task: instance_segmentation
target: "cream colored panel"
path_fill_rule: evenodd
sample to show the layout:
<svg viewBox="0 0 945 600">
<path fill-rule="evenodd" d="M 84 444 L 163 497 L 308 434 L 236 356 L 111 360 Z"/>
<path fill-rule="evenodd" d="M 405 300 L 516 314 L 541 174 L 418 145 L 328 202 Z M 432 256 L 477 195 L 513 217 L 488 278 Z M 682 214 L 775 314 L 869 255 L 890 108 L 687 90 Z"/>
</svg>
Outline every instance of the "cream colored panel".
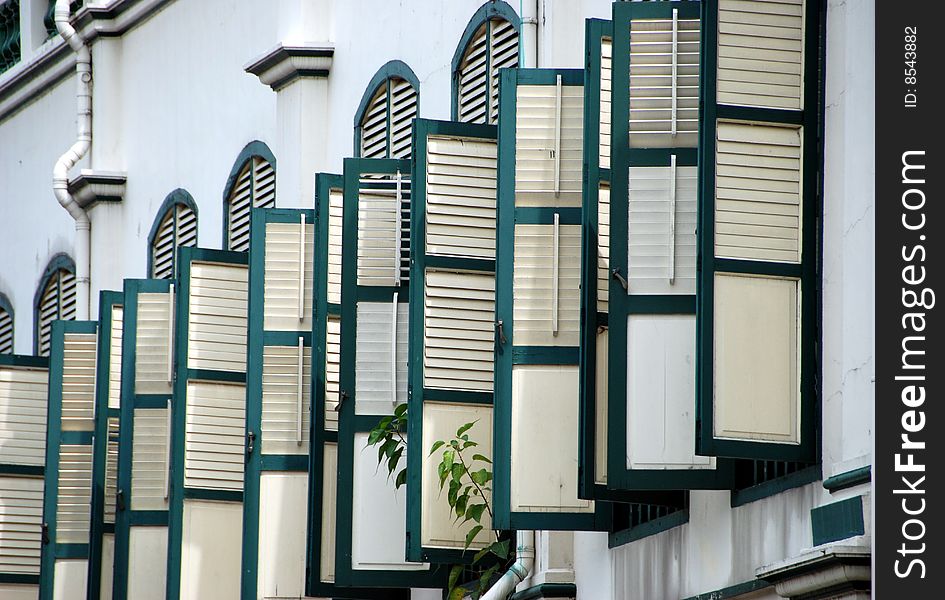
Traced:
<svg viewBox="0 0 945 600">
<path fill-rule="evenodd" d="M 166 600 L 166 569 L 167 561 L 162 559 L 167 555 L 167 545 L 168 531 L 167 527 L 130 527 L 129 536 L 129 548 L 127 594 L 128 600 Z M 162 558 L 155 560 L 155 556 Z"/>
<path fill-rule="evenodd" d="M 45 454 L 48 392 L 48 369 L 31 369 L 0 366 L 0 463 L 39 466 L 45 465 Z"/>
<path fill-rule="evenodd" d="M 111 600 L 113 593 L 114 556 L 115 548 L 115 537 L 113 533 L 102 533 L 102 548 L 100 566 L 100 593 L 99 598 L 102 600 Z"/>
<path fill-rule="evenodd" d="M 674 180 L 672 167 L 629 167 L 628 246 L 629 294 L 695 294 L 697 202 L 698 179 L 696 166 L 676 167 Z"/>
<path fill-rule="evenodd" d="M 800 262 L 802 154 L 802 129 L 798 127 L 754 124 L 719 121 L 717 132 L 715 230 L 715 252 L 717 257 L 792 262 Z"/>
<path fill-rule="evenodd" d="M 513 312 L 514 328 L 513 343 L 517 346 L 579 346 L 580 340 L 581 227 L 577 225 L 559 225 L 557 271 L 558 281 L 557 306 L 553 292 L 554 273 L 556 266 L 554 259 L 554 225 L 516 224 L 515 231 L 513 298 L 514 306 Z M 558 331 L 554 332 L 554 317 L 556 311 Z"/>
<path fill-rule="evenodd" d="M 607 480 L 607 463 L 608 457 L 607 453 L 608 431 L 608 397 L 609 389 L 608 382 L 609 372 L 608 365 L 609 361 L 608 350 L 609 330 L 605 328 L 598 328 L 596 340 L 595 409 L 595 483 L 606 486 Z"/>
<path fill-rule="evenodd" d="M 409 256 L 410 240 L 410 188 L 409 173 L 402 173 L 399 182 L 399 198 L 397 177 L 381 179 L 374 178 L 363 180 L 358 204 L 357 285 L 380 286 L 395 286 L 407 280 L 409 275 L 409 261 L 404 256 Z"/>
<path fill-rule="evenodd" d="M 599 187 L 598 200 L 598 210 L 597 277 L 598 294 L 597 311 L 606 314 L 609 310 L 610 251 L 610 190 L 609 183 L 602 182 Z"/>
<path fill-rule="evenodd" d="M 184 473 L 184 487 L 234 491 L 243 491 L 245 448 L 245 388 L 243 384 L 216 383 L 193 381 L 187 383 Z"/>
<path fill-rule="evenodd" d="M 43 517 L 43 504 L 44 480 L 40 477 L 27 477 L 1 476 L 0 481 L 0 573 L 36 575 L 40 573 L 41 538 Z"/>
<path fill-rule="evenodd" d="M 299 347 L 265 346 L 263 351 L 262 418 L 261 429 L 262 437 L 261 452 L 265 454 L 292 454 L 307 455 L 310 423 L 311 373 L 311 348 L 303 347 L 300 367 Z"/>
<path fill-rule="evenodd" d="M 412 128 L 413 120 L 417 115 L 418 94 L 411 84 L 405 80 L 396 77 L 391 79 L 390 138 L 390 158 L 410 159 L 412 150 Z"/>
<path fill-rule="evenodd" d="M 517 90 L 515 206 L 580 207 L 583 175 L 583 86 L 565 85 L 561 86 L 560 120 L 556 109 L 557 101 L 557 89 L 555 85 L 518 85 Z M 555 180 L 556 162 L 558 166 L 558 189 L 561 194 L 555 194 Z M 556 161 L 556 129 L 559 133 L 558 147 L 561 153 Z"/>
<path fill-rule="evenodd" d="M 355 570 L 425 571 L 429 569 L 429 564 L 408 562 L 404 559 L 406 543 L 406 486 L 395 489 L 393 477 L 388 477 L 387 469 L 378 467 L 375 453 L 359 451 L 366 447 L 369 433 L 354 433 L 354 443 L 352 525 L 352 544 L 351 567 Z"/>
<path fill-rule="evenodd" d="M 717 101 L 722 104 L 798 110 L 802 108 L 804 49 L 804 16 L 805 8 L 803 0 L 786 0 L 759 2 L 740 0 L 719 0 Z"/>
<path fill-rule="evenodd" d="M 474 405 L 428 401 L 423 402 L 423 433 L 422 448 L 423 464 L 421 514 L 421 545 L 426 548 L 464 549 L 466 534 L 477 524 L 471 520 L 463 524 L 457 524 L 450 508 L 443 496 L 448 488 L 440 490 L 437 467 L 442 457 L 441 451 L 428 456 L 430 447 L 438 440 L 448 441 L 454 437 L 457 430 L 466 423 L 478 421 L 467 433 L 479 446 L 464 452 L 465 460 L 471 461 L 473 454 L 478 453 L 492 460 L 492 407 L 487 405 Z M 469 547 L 476 549 L 481 548 L 491 541 L 491 521 L 487 513 L 483 513 L 481 524 L 483 528 Z M 487 468 L 491 471 L 492 467 L 485 463 L 476 463 L 480 465 L 474 469 Z M 487 501 L 491 503 L 492 493 L 485 492 Z"/>
<path fill-rule="evenodd" d="M 167 409 L 140 409 L 134 409 L 132 446 L 131 497 L 131 510 L 168 510 L 167 491 L 169 434 Z"/>
<path fill-rule="evenodd" d="M 86 600 L 88 565 L 88 559 L 56 559 L 54 568 L 52 600 Z"/>
<path fill-rule="evenodd" d="M 341 304 L 342 251 L 343 192 L 333 187 L 329 192 L 328 240 L 327 289 L 328 303 L 335 304 Z"/>
<path fill-rule="evenodd" d="M 71 543 L 89 543 L 91 489 L 92 445 L 79 445 L 61 444 L 60 449 L 60 460 L 58 478 L 58 491 L 56 511 L 56 530 L 54 542 L 58 544 Z"/>
<path fill-rule="evenodd" d="M 427 143 L 426 253 L 432 255 L 487 259 L 495 259 L 496 199 L 496 141 L 429 136 Z"/>
<path fill-rule="evenodd" d="M 360 139 L 360 158 L 383 158 L 387 156 L 388 148 L 388 95 L 387 88 L 389 82 L 385 81 L 375 93 L 365 111 L 360 124 L 361 128 Z"/>
<path fill-rule="evenodd" d="M 247 284 L 248 268 L 243 265 L 227 265 L 194 261 L 191 266 L 188 336 L 188 367 L 192 369 L 203 369 L 236 372 L 244 372 L 246 363 L 247 302 L 248 289 Z"/>
<path fill-rule="evenodd" d="M 424 296 L 424 387 L 428 388 L 491 392 L 493 388 L 495 298 L 495 278 L 493 274 L 448 272 L 427 269 Z"/>
<path fill-rule="evenodd" d="M 290 473 L 262 472 L 260 482 L 258 559 L 257 598 L 263 599 L 278 598 L 302 598 L 304 594 L 304 582 L 306 562 L 307 506 L 308 489 L 306 473 Z"/>
<path fill-rule="evenodd" d="M 519 512 L 555 513 L 560 512 L 594 512 L 593 502 L 578 499 L 578 433 L 579 421 L 578 378 L 579 370 L 577 366 L 513 366 L 512 375 L 511 458 L 511 510 Z"/>
<path fill-rule="evenodd" d="M 612 40 L 608 38 L 602 38 L 601 43 L 600 97 L 599 138 L 599 166 L 604 169 L 610 169 L 611 137 L 612 111 Z"/>
<path fill-rule="evenodd" d="M 115 521 L 117 483 L 119 439 L 119 417 L 109 417 L 107 421 L 107 434 L 105 468 L 104 497 L 104 522 L 112 525 Z"/>
<path fill-rule="evenodd" d="M 696 324 L 695 315 L 655 315 L 636 314 L 627 316 L 627 434 L 626 465 L 628 469 L 689 469 L 714 468 L 714 458 L 695 456 L 695 429 Z"/>
<path fill-rule="evenodd" d="M 67 333 L 64 336 L 64 344 L 62 386 L 62 430 L 67 431 L 92 431 L 94 427 L 95 387 L 96 364 L 97 360 L 96 334 Z"/>
<path fill-rule="evenodd" d="M 181 555 L 180 560 L 180 600 L 236 599 L 240 597 L 243 506 L 239 504 L 192 500 L 185 500 L 183 504 Z"/>
<path fill-rule="evenodd" d="M 396 331 L 393 326 L 394 304 L 387 302 L 359 302 L 357 306 L 357 337 L 355 387 L 355 413 L 361 415 L 390 415 L 397 405 L 407 401 L 407 372 L 409 324 L 408 303 L 398 301 L 396 309 Z M 392 350 L 395 346 L 395 354 L 392 358 Z M 395 331 L 397 337 L 391 337 Z"/>
<path fill-rule="evenodd" d="M 799 313 L 800 290 L 798 280 L 756 276 L 729 275 L 716 273 L 714 293 L 714 435 L 718 438 L 800 444 Z"/>
<path fill-rule="evenodd" d="M 37 600 L 38 596 L 38 584 L 8 584 L 0 583 L 0 596 L 5 600 Z"/>
<path fill-rule="evenodd" d="M 630 101 L 629 146 L 638 148 L 697 147 L 699 126 L 700 19 L 676 19 L 676 49 L 674 54 L 673 41 L 674 18 L 660 19 L 636 19 L 631 22 L 630 41 Z M 674 61 L 676 77 L 673 81 Z M 675 98 L 675 117 L 673 110 Z"/>
<path fill-rule="evenodd" d="M 335 315 L 329 315 L 326 322 L 325 391 L 325 429 L 337 431 L 338 427 L 338 409 L 340 389 L 340 332 L 341 328 L 340 317 Z"/>
<path fill-rule="evenodd" d="M 172 394 L 171 383 L 172 373 L 171 356 L 173 340 L 174 296 L 167 293 L 139 293 L 138 304 L 135 361 L 135 394 L 159 394 L 168 395 Z"/>
<path fill-rule="evenodd" d="M 109 370 L 108 407 L 112 409 L 120 409 L 121 382 L 122 343 L 123 333 L 123 306 L 113 304 L 112 313 L 109 354 Z"/>
<path fill-rule="evenodd" d="M 488 102 L 489 92 L 487 87 L 489 82 L 488 63 L 488 30 L 489 26 L 487 21 L 480 26 L 469 41 L 456 74 L 458 79 L 457 90 L 457 104 L 458 120 L 462 122 L 483 123 L 489 123 L 488 114 L 489 106 Z"/>
<path fill-rule="evenodd" d="M 300 219 L 298 223 L 266 223 L 264 295 L 264 330 L 302 331 L 311 329 L 313 286 L 314 223 L 306 222 L 303 248 L 301 237 L 302 224 Z"/>
<path fill-rule="evenodd" d="M 335 541 L 337 505 L 337 482 L 338 454 L 337 443 L 324 443 L 324 449 L 322 491 L 321 505 L 322 517 L 322 526 L 320 534 L 320 580 L 324 583 L 334 583 L 335 555 Z"/>
</svg>

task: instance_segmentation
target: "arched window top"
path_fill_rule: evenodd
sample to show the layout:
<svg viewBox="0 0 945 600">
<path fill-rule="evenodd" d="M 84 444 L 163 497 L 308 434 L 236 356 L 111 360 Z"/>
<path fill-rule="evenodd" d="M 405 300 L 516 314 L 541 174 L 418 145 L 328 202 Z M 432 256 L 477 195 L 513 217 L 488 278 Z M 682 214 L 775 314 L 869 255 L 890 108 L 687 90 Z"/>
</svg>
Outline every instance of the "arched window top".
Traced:
<svg viewBox="0 0 945 600">
<path fill-rule="evenodd" d="M 12 354 L 14 350 L 14 313 L 12 305 L 6 295 L 0 292 L 0 354 Z"/>
<path fill-rule="evenodd" d="M 56 320 L 74 320 L 76 315 L 76 296 L 75 263 L 68 255 L 58 254 L 50 260 L 41 279 L 34 298 L 35 331 L 34 342 L 34 354 L 48 357 L 49 353 L 52 322 Z"/>
<path fill-rule="evenodd" d="M 160 279 L 170 279 L 176 277 L 176 248 L 183 246 L 197 246 L 197 207 L 191 195 L 185 190 L 178 188 L 170 193 L 165 199 L 156 216 L 148 238 L 149 247 L 148 268 L 149 277 Z"/>
<path fill-rule="evenodd" d="M 519 63 L 519 30 L 520 18 L 506 2 L 487 2 L 473 15 L 458 45 L 452 61 L 453 87 L 452 118 L 464 122 L 495 124 L 498 116 L 499 69 L 517 67 Z"/>
<path fill-rule="evenodd" d="M 245 146 L 235 161 L 224 190 L 224 248 L 241 252 L 249 250 L 250 218 L 252 208 L 270 208 L 275 206 L 276 159 L 267 145 L 259 141 L 253 141 Z"/>
<path fill-rule="evenodd" d="M 412 142 L 412 120 L 419 115 L 419 81 L 414 72 L 402 61 L 396 60 L 387 63 L 379 69 L 368 85 L 355 115 L 355 155 L 364 158 L 410 158 Z"/>
</svg>

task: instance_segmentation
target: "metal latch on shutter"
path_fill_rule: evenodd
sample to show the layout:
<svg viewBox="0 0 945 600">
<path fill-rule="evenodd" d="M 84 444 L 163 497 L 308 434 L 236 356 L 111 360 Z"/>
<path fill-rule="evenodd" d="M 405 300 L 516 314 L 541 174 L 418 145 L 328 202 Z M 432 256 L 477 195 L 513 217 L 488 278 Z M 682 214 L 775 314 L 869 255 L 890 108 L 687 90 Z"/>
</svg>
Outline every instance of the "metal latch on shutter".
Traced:
<svg viewBox="0 0 945 600">
<path fill-rule="evenodd" d="M 621 274 L 619 268 L 614 268 L 611 273 L 613 278 L 619 281 L 625 291 L 629 291 L 629 287 L 627 279 Z"/>
<path fill-rule="evenodd" d="M 304 212 L 300 214 L 300 231 L 299 254 L 298 294 L 298 320 L 303 322 L 304 318 L 305 260 L 306 224 L 306 216 Z"/>
<path fill-rule="evenodd" d="M 345 390 L 339 390 L 339 400 L 335 407 L 335 411 L 339 413 L 342 409 L 342 406 L 347 399 L 348 399 L 349 395 Z"/>
<path fill-rule="evenodd" d="M 246 453 L 247 457 L 251 456 L 254 451 L 256 437 L 256 433 L 252 431 L 247 431 Z"/>
<path fill-rule="evenodd" d="M 303 442 L 303 356 L 304 352 L 303 337 L 299 335 L 298 340 L 297 388 L 297 400 L 296 431 L 296 441 L 298 446 L 301 446 Z"/>
<path fill-rule="evenodd" d="M 500 345 L 504 345 L 508 342 L 504 330 L 504 324 L 503 320 L 498 320 L 495 324 L 495 328 L 497 332 L 498 340 Z"/>
</svg>

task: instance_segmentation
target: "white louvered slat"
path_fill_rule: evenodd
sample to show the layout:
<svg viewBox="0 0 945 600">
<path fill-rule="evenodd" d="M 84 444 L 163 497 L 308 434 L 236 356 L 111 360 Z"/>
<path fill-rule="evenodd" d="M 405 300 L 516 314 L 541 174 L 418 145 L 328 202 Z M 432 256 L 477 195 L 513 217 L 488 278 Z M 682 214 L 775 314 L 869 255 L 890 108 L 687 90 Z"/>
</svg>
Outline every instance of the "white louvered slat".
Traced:
<svg viewBox="0 0 945 600">
<path fill-rule="evenodd" d="M 131 510 L 166 510 L 168 505 L 165 493 L 165 474 L 169 467 L 167 460 L 167 452 L 169 440 L 168 427 L 168 412 L 166 408 L 150 408 L 146 409 L 135 409 L 133 422 L 131 483 Z"/>
<path fill-rule="evenodd" d="M 116 501 L 118 468 L 119 422 L 118 417 L 110 417 L 107 421 L 107 437 L 105 467 L 104 498 L 104 519 L 106 523 L 115 523 Z"/>
<path fill-rule="evenodd" d="M 195 212 L 189 206 L 182 204 L 176 205 L 177 219 L 177 238 L 176 242 L 178 247 L 193 247 L 197 245 L 197 217 Z"/>
<path fill-rule="evenodd" d="M 340 333 L 341 329 L 340 318 L 336 315 L 329 315 L 326 324 L 326 351 L 325 374 L 325 429 L 337 431 L 338 427 L 338 410 L 340 387 Z"/>
<path fill-rule="evenodd" d="M 676 47 L 674 52 L 674 18 L 664 19 L 638 19 L 631 21 L 630 62 L 630 104 L 629 143 L 631 147 L 696 147 L 698 143 L 699 115 L 700 23 L 698 19 L 676 19 Z M 674 55 L 676 76 L 674 80 Z"/>
<path fill-rule="evenodd" d="M 581 194 L 583 178 L 583 86 L 563 85 L 561 91 L 560 122 L 558 116 L 556 87 L 549 85 L 518 85 L 517 90 L 517 107 L 515 179 L 515 206 L 581 207 Z M 558 188 L 561 194 L 555 194 L 556 185 L 555 177 L 556 167 L 559 174 Z M 556 146 L 560 148 L 560 157 L 556 161 L 555 152 Z M 560 133 L 560 140 L 556 140 L 556 131 Z"/>
<path fill-rule="evenodd" d="M 517 67 L 519 62 L 519 39 L 518 32 L 512 24 L 502 19 L 492 19 L 489 23 L 491 28 L 490 35 L 490 88 L 489 95 L 490 107 L 488 124 L 496 123 L 499 112 L 499 69 Z"/>
<path fill-rule="evenodd" d="M 111 409 L 120 409 L 122 345 L 123 333 L 123 306 L 113 304 L 112 311 L 109 352 L 108 395 L 107 406 Z"/>
<path fill-rule="evenodd" d="M 391 302 L 359 302 L 357 306 L 357 330 L 355 392 L 355 414 L 380 415 L 390 414 L 396 405 L 406 402 L 407 385 L 408 325 L 409 316 L 407 303 L 399 303 L 397 307 L 396 340 L 396 357 L 391 356 L 393 328 Z M 396 362 L 396 386 L 392 385 L 391 364 Z M 396 387 L 396 398 L 392 397 L 393 388 Z"/>
<path fill-rule="evenodd" d="M 426 253 L 432 255 L 495 259 L 496 197 L 496 142 L 430 136 L 427 145 Z"/>
<path fill-rule="evenodd" d="M 64 269 L 60 269 L 48 278 L 39 303 L 38 349 L 41 356 L 48 356 L 51 338 L 51 325 L 54 320 L 75 320 L 75 279 L 74 274 Z"/>
<path fill-rule="evenodd" d="M 194 261 L 191 266 L 188 335 L 188 368 L 236 372 L 245 372 L 246 358 L 247 305 L 248 288 L 247 284 L 248 268 L 244 265 L 231 265 Z"/>
<path fill-rule="evenodd" d="M 553 295 L 554 267 L 554 225 L 516 224 L 515 228 L 513 298 L 514 305 L 513 314 L 514 330 L 513 343 L 518 346 L 579 346 L 581 251 L 581 227 L 577 225 L 560 225 L 558 237 L 558 268 L 557 272 L 558 324 L 557 334 L 553 333 L 554 309 Z"/>
<path fill-rule="evenodd" d="M 46 436 L 48 391 L 48 373 L 47 369 L 20 368 L 0 365 L 0 463 L 35 466 L 42 466 L 45 461 L 45 446 Z"/>
<path fill-rule="evenodd" d="M 329 191 L 328 243 L 327 288 L 328 304 L 341 304 L 342 246 L 343 195 L 341 190 L 334 188 Z"/>
<path fill-rule="evenodd" d="M 697 166 L 676 167 L 674 185 L 672 167 L 629 167 L 628 245 L 629 294 L 695 294 L 697 197 L 698 185 Z"/>
<path fill-rule="evenodd" d="M 388 81 L 379 87 L 370 101 L 361 122 L 360 143 L 361 141 L 360 154 L 361 158 L 384 158 L 388 156 Z"/>
<path fill-rule="evenodd" d="M 241 384 L 229 384 L 198 381 L 189 381 L 187 387 L 184 474 L 184 487 L 230 491 L 242 491 L 244 477 L 245 399 L 245 386 Z"/>
<path fill-rule="evenodd" d="M 298 348 L 294 346 L 265 346 L 263 353 L 262 394 L 262 453 L 284 455 L 297 454 L 308 455 L 311 375 L 311 349 L 306 347 L 303 352 L 303 369 L 301 375 L 298 370 Z M 298 444 L 297 427 L 299 414 L 297 396 L 301 376 L 302 402 L 301 412 L 302 420 L 302 443 Z"/>
<path fill-rule="evenodd" d="M 474 34 L 468 45 L 459 67 L 457 75 L 458 79 L 458 118 L 461 122 L 482 123 L 488 123 L 488 107 L 487 103 L 490 95 L 488 68 L 489 40 L 488 23 L 483 23 Z"/>
<path fill-rule="evenodd" d="M 176 217 L 175 210 L 169 210 L 164 215 L 152 243 L 152 277 L 162 279 L 167 279 L 174 277 L 174 262 Z"/>
<path fill-rule="evenodd" d="M 410 213 L 410 180 L 405 174 L 401 174 L 400 184 L 400 204 L 397 203 L 397 179 L 375 179 L 363 180 L 358 205 L 358 285 L 383 286 L 398 286 L 398 272 L 400 282 L 406 281 L 409 275 Z"/>
<path fill-rule="evenodd" d="M 314 242 L 314 225 L 308 222 L 305 227 L 304 259 L 302 285 L 300 290 L 300 274 L 299 251 L 301 223 L 276 223 L 268 222 L 266 226 L 264 273 L 264 330 L 299 331 L 311 329 L 313 286 L 312 282 Z M 303 301 L 302 314 L 303 318 L 299 320 L 299 296 L 301 292 Z"/>
<path fill-rule="evenodd" d="M 715 232 L 715 252 L 718 257 L 776 261 L 796 263 L 800 261 L 800 247 L 802 130 L 797 127 L 738 123 L 719 121 L 717 131 Z"/>
<path fill-rule="evenodd" d="M 134 389 L 136 394 L 171 394 L 171 387 L 167 370 L 173 340 L 170 335 L 171 325 L 170 321 L 173 317 L 172 299 L 168 293 L 140 293 L 138 297 L 136 343 L 135 348 L 135 376 Z"/>
<path fill-rule="evenodd" d="M 228 249 L 238 251 L 246 251 L 249 247 L 250 213 L 253 202 L 253 163 L 248 159 L 239 172 L 228 199 Z"/>
<path fill-rule="evenodd" d="M 390 158 L 410 159 L 412 151 L 412 121 L 417 116 L 418 106 L 418 99 L 417 92 L 409 82 L 395 77 L 391 82 L 390 117 Z"/>
<path fill-rule="evenodd" d="M 60 278 L 60 301 L 59 318 L 63 320 L 75 320 L 76 316 L 76 287 L 75 276 L 72 272 L 65 270 L 60 270 L 59 274 Z"/>
<path fill-rule="evenodd" d="M 608 38 L 602 38 L 601 45 L 600 97 L 599 144 L 599 163 L 601 168 L 610 169 L 612 109 L 612 40 Z"/>
<path fill-rule="evenodd" d="M 43 511 L 43 492 L 44 482 L 43 478 L 4 476 L 0 478 L 0 573 L 11 574 L 38 575 L 40 571 Z"/>
<path fill-rule="evenodd" d="M 94 427 L 96 360 L 96 334 L 64 333 L 64 351 L 62 363 L 62 429 L 72 431 L 92 431 Z"/>
<path fill-rule="evenodd" d="M 493 274 L 439 271 L 427 269 L 424 296 L 424 387 L 428 388 L 491 392 L 493 388 L 494 333 L 495 309 L 495 278 Z"/>
<path fill-rule="evenodd" d="M 253 168 L 253 207 L 258 208 L 271 208 L 275 206 L 275 191 L 276 177 L 275 170 L 269 162 L 258 156 L 254 156 L 252 160 Z"/>
<path fill-rule="evenodd" d="M 0 354 L 13 354 L 14 330 L 14 323 L 12 315 L 5 309 L 0 306 Z"/>
<path fill-rule="evenodd" d="M 58 476 L 58 491 L 56 511 L 56 543 L 88 543 L 89 539 L 91 489 L 92 445 L 61 444 L 60 449 L 60 460 Z"/>
<path fill-rule="evenodd" d="M 803 0 L 783 0 L 775 2 L 746 2 L 742 0 L 719 0 L 719 12 L 717 101 L 722 104 L 798 110 L 802 108 L 804 49 L 804 20 L 805 6 Z"/>
<path fill-rule="evenodd" d="M 598 299 L 597 312 L 607 313 L 609 309 L 610 251 L 610 191 L 609 184 L 603 182 L 599 185 L 598 204 L 598 222 L 597 259 L 598 263 L 597 272 Z"/>
</svg>

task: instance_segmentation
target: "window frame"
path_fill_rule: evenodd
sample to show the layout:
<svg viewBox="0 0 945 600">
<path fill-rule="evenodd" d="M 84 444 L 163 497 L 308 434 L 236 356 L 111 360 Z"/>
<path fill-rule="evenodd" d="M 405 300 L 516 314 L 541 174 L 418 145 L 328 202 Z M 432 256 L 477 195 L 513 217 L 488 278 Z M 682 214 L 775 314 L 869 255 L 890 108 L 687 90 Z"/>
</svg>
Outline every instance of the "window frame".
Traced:
<svg viewBox="0 0 945 600">
<path fill-rule="evenodd" d="M 222 200 L 223 215 L 222 247 L 225 251 L 229 251 L 229 244 L 230 226 L 229 219 L 230 197 L 239 175 L 246 163 L 256 157 L 266 161 L 271 165 L 274 174 L 278 174 L 276 158 L 267 144 L 259 140 L 253 140 L 245 145 L 236 158 L 224 186 Z M 273 194 L 278 194 L 277 180 L 274 184 Z M 255 206 L 255 198 L 251 198 L 250 212 Z"/>
<path fill-rule="evenodd" d="M 393 60 L 382 65 L 372 77 L 366 87 L 354 116 L 354 134 L 353 157 L 361 158 L 361 146 L 362 124 L 371 102 L 381 85 L 387 84 L 386 95 L 387 108 L 386 149 L 385 156 L 377 160 L 402 160 L 391 157 L 392 144 L 391 131 L 391 90 L 389 82 L 394 79 L 401 79 L 407 81 L 416 94 L 416 114 L 418 119 L 420 115 L 420 82 L 413 70 L 404 62 L 400 60 Z"/>
<path fill-rule="evenodd" d="M 33 354 L 39 356 L 40 352 L 41 325 L 40 320 L 40 314 L 43 297 L 46 287 L 52 277 L 58 275 L 59 270 L 65 270 L 75 276 L 76 269 L 74 260 L 68 255 L 64 253 L 58 253 L 51 258 L 46 267 L 34 294 L 33 309 L 34 318 L 33 345 Z M 59 291 L 59 303 L 57 309 L 57 319 L 61 318 L 62 304 L 61 285 Z M 50 329 L 50 344 L 52 334 Z"/>
<path fill-rule="evenodd" d="M 191 194 L 183 188 L 177 188 L 168 194 L 157 212 L 148 237 L 147 273 L 149 278 L 154 278 L 154 246 L 162 224 L 169 212 L 174 220 L 173 229 L 174 250 L 172 254 L 172 276 L 166 279 L 172 280 L 176 278 L 177 272 L 177 255 L 179 227 L 175 210 L 178 205 L 186 207 L 193 212 L 196 224 L 194 246 L 199 245 L 199 214 L 197 205 Z"/>
</svg>

